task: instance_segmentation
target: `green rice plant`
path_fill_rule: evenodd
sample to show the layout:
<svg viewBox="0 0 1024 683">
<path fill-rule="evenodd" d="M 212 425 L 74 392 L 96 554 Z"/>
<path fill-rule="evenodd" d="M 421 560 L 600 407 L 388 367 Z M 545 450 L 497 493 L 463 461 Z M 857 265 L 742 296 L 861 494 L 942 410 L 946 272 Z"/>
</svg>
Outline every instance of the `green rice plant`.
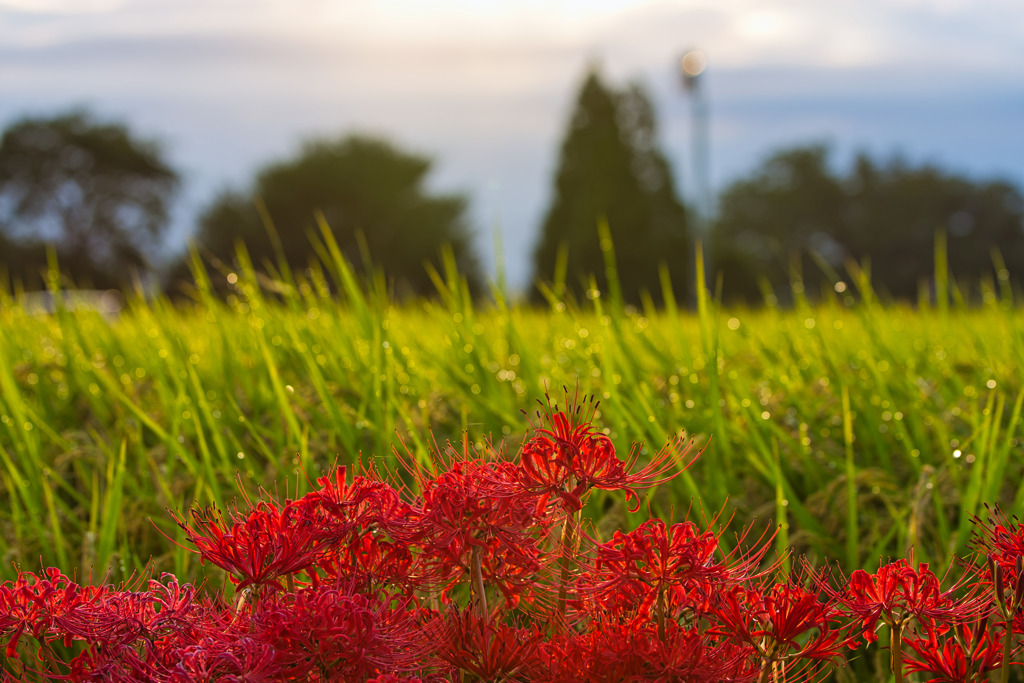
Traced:
<svg viewBox="0 0 1024 683">
<path fill-rule="evenodd" d="M 549 307 L 534 309 L 509 298 L 500 281 L 492 289 L 492 304 L 473 301 L 450 256 L 433 275 L 439 296 L 431 301 L 395 301 L 367 258 L 362 271 L 346 259 L 323 221 L 312 239 L 319 259 L 304 271 L 251 262 L 241 248 L 235 270 L 206 270 L 196 257 L 194 296 L 184 303 L 132 295 L 118 318 L 58 306 L 53 313 L 34 313 L 13 290 L 0 294 L 0 576 L 12 577 L 15 565 L 35 569 L 40 561 L 116 580 L 143 570 L 195 574 L 195 560 L 184 552 L 167 553 L 164 535 L 180 542 L 181 531 L 163 511 L 229 504 L 237 483 L 300 496 L 326 467 L 372 457 L 382 469 L 393 470 L 395 447 L 428 464 L 433 441 L 517 446 L 524 434 L 520 412 L 532 415 L 546 392 L 559 401 L 563 387 L 602 399 L 595 420 L 621 450 L 661 443 L 681 430 L 707 447 L 701 461 L 648 500 L 654 514 L 677 518 L 692 507 L 736 517 L 735 524 L 790 525 L 776 538 L 820 564 L 832 559 L 855 568 L 913 549 L 915 558 L 943 568 L 967 540 L 970 516 L 986 501 L 1019 511 L 1024 504 L 1021 413 L 1024 408 L 1024 320 L 1002 278 L 976 308 L 963 305 L 962 287 L 946 281 L 948 296 L 915 308 L 884 301 L 872 290 L 867 266 L 848 265 L 849 282 L 813 303 L 800 294 L 792 308 L 724 308 L 707 288 L 699 287 L 695 312 L 681 310 L 664 275 L 664 308 L 625 306 L 616 292 L 611 241 L 604 245 L 610 292 L 592 285 L 583 301 L 566 296 L 564 271 L 545 287 Z M 604 532 L 635 524 L 636 517 L 597 494 L 586 510 Z M 54 270 L 51 292 L 59 303 L 61 281 Z M 703 262 L 697 258 L 697 282 L 704 283 Z"/>
</svg>

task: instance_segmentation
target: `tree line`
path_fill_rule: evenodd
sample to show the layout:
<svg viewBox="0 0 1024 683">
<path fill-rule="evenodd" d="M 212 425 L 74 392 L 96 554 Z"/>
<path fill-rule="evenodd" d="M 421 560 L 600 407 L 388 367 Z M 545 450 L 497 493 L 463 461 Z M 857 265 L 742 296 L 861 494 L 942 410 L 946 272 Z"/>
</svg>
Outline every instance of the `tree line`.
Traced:
<svg viewBox="0 0 1024 683">
<path fill-rule="evenodd" d="M 835 168 L 828 147 L 817 143 L 779 151 L 722 191 L 704 250 L 707 268 L 723 299 L 751 303 L 792 290 L 795 280 L 808 292 L 837 286 L 852 271 L 869 271 L 874 288 L 898 299 L 918 299 L 932 285 L 936 235 L 946 240 L 950 274 L 970 283 L 995 278 L 1005 285 L 1016 284 L 1024 271 L 1024 198 L 1019 188 L 1003 180 L 977 181 L 928 164 L 914 165 L 898 156 L 878 160 L 862 153 L 844 170 Z M 293 156 L 258 169 L 250 186 L 223 191 L 199 216 L 192 242 L 208 268 L 225 274 L 237 267 L 240 255 L 262 271 L 306 273 L 318 257 L 315 246 L 321 230 L 329 230 L 344 255 L 357 266 L 380 268 L 397 297 L 429 296 L 434 290 L 430 269 L 442 270 L 445 258 L 452 258 L 473 292 L 486 289 L 467 218 L 468 197 L 460 194 L 437 194 L 426 189 L 433 160 L 376 137 L 353 134 L 307 141 Z M 138 137 L 125 124 L 100 120 L 88 111 L 76 110 L 50 118 L 26 118 L 9 125 L 0 139 L 0 287 L 34 289 L 45 285 L 48 264 L 54 255 L 69 283 L 102 288 L 157 282 L 173 291 L 189 281 L 189 253 L 169 262 L 161 257 L 171 204 L 182 181 L 156 142 Z M 660 303 L 665 295 L 683 303 L 693 296 L 694 214 L 679 197 L 670 165 L 659 145 L 655 109 L 640 82 L 614 88 L 591 66 L 582 81 L 563 138 L 550 201 L 534 248 L 532 300 L 539 303 L 551 295 L 583 298 L 610 289 L 627 303 Z"/>
</svg>

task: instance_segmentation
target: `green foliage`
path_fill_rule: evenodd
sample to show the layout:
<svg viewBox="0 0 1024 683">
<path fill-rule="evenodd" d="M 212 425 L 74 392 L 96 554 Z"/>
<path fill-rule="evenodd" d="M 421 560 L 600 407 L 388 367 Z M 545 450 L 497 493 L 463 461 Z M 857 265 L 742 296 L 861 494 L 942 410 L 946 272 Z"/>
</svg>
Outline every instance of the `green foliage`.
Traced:
<svg viewBox="0 0 1024 683">
<path fill-rule="evenodd" d="M 440 295 L 434 300 L 396 304 L 380 276 L 361 279 L 324 223 L 317 248 L 324 260 L 290 283 L 258 275 L 249 265 L 226 275 L 198 270 L 195 302 L 173 308 L 166 299 L 130 300 L 120 319 L 60 307 L 51 315 L 35 315 L 7 291 L 0 294 L 0 576 L 11 577 L 14 562 L 29 568 L 52 564 L 118 580 L 147 565 L 188 576 L 199 570 L 185 551 L 168 553 L 165 535 L 182 542 L 181 530 L 165 521 L 164 509 L 224 503 L 234 495 L 236 475 L 250 491 L 260 485 L 294 497 L 329 464 L 373 456 L 388 468 L 395 445 L 426 461 L 432 440 L 521 442 L 523 409 L 531 413 L 545 392 L 559 399 L 563 385 L 601 398 L 597 421 L 624 453 L 635 440 L 658 446 L 681 429 L 710 444 L 699 462 L 649 500 L 655 515 L 679 518 L 693 505 L 737 515 L 735 525 L 784 523 L 778 542 L 808 553 L 813 561 L 836 558 L 849 569 L 914 549 L 915 558 L 941 568 L 968 538 L 970 516 L 986 501 L 1017 510 L 1024 504 L 1024 462 L 1015 456 L 1024 437 L 1024 319 L 1011 300 L 990 292 L 980 309 L 882 307 L 871 297 L 830 296 L 814 307 L 802 300 L 797 309 L 723 310 L 701 290 L 697 314 L 631 309 L 597 295 L 581 306 L 557 297 L 547 313 L 510 303 L 498 289 L 494 307 L 475 306 L 450 254 L 433 274 Z M 626 510 L 597 495 L 588 509 L 603 534 L 636 524 Z"/>
<path fill-rule="evenodd" d="M 617 278 L 624 299 L 638 304 L 644 291 L 660 301 L 659 263 L 670 267 L 675 297 L 685 300 L 690 276 L 691 251 L 686 212 L 675 192 L 671 169 L 657 145 L 654 110 L 643 88 L 635 83 L 621 92 L 608 88 L 594 68 L 585 77 L 562 145 L 552 201 L 546 215 L 534 256 L 535 278 L 547 281 L 557 269 L 560 252 L 566 255 L 567 289 L 578 297 L 588 289 L 586 278 L 594 274 L 598 288 L 608 291 L 610 278 L 597 225 L 604 222 L 615 245 Z"/>
<path fill-rule="evenodd" d="M 374 255 L 375 263 L 391 278 L 398 297 L 429 294 L 434 290 L 425 263 L 440 264 L 442 248 L 450 248 L 461 270 L 475 290 L 481 286 L 479 271 L 464 218 L 465 197 L 429 195 L 424 185 L 433 162 L 427 158 L 402 151 L 384 140 L 360 136 L 349 136 L 334 140 L 309 141 L 295 158 L 268 165 L 259 172 L 252 191 L 224 193 L 202 216 L 197 241 L 203 255 L 231 264 L 237 244 L 243 240 L 252 262 L 262 267 L 267 263 L 302 272 L 315 258 L 308 235 L 316 232 L 316 214 L 321 213 L 345 256 L 352 263 L 363 263 L 367 250 Z"/>
<path fill-rule="evenodd" d="M 726 299 L 760 300 L 758 278 L 768 282 L 776 290 L 787 291 L 795 274 L 811 292 L 834 284 L 833 273 L 848 263 L 870 264 L 875 288 L 893 297 L 911 301 L 932 286 L 932 247 L 937 233 L 947 233 L 950 273 L 963 281 L 977 282 L 1007 269 L 1019 280 L 1024 276 L 1024 200 L 1019 189 L 1001 181 L 976 182 L 929 165 L 914 167 L 897 157 L 881 163 L 860 154 L 845 174 L 837 174 L 830 166 L 828 149 L 822 145 L 784 150 L 773 155 L 749 177 L 731 184 L 720 197 L 720 213 L 714 231 L 715 267 L 724 277 Z M 993 263 L 993 250 L 1006 259 L 1005 264 Z"/>
<path fill-rule="evenodd" d="M 179 180 L 177 174 L 163 160 L 157 144 L 135 138 L 124 125 L 98 121 L 86 111 L 75 111 L 49 119 L 25 118 L 11 125 L 0 140 L 0 259 L 8 277 L 29 288 L 40 288 L 44 283 L 41 273 L 46 262 L 46 244 L 52 244 L 61 258 L 65 274 L 78 282 L 101 286 L 125 284 L 148 267 L 149 256 L 168 223 L 168 204 Z"/>
</svg>

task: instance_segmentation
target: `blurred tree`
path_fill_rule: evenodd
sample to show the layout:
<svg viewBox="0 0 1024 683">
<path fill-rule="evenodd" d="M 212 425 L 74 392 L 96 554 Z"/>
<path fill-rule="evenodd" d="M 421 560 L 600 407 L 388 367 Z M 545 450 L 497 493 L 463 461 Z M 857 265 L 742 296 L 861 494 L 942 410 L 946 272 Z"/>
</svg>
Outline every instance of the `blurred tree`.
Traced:
<svg viewBox="0 0 1024 683">
<path fill-rule="evenodd" d="M 202 253 L 228 263 L 234 262 L 237 241 L 243 241 L 254 263 L 276 265 L 282 256 L 292 270 L 306 269 L 314 255 L 309 233 L 316 230 L 315 213 L 321 211 L 346 257 L 356 265 L 362 263 L 358 234 L 363 236 L 374 265 L 392 279 L 397 295 L 430 295 L 436 290 L 424 265 L 428 261 L 438 266 L 443 245 L 451 248 L 462 275 L 474 290 L 480 287 L 481 278 L 464 217 L 467 200 L 459 195 L 428 195 L 424 185 L 432 160 L 403 152 L 384 140 L 354 135 L 335 140 L 317 140 L 306 143 L 297 157 L 267 166 L 259 172 L 252 193 L 226 192 L 202 215 L 196 240 Z M 280 241 L 279 255 L 253 198 L 262 201 Z"/>
<path fill-rule="evenodd" d="M 0 290 L 10 291 L 16 287 L 31 290 L 42 289 L 45 285 L 45 272 L 47 268 L 47 256 L 45 244 L 27 244 L 7 238 L 0 230 Z M 99 285 L 105 287 L 107 283 Z"/>
<path fill-rule="evenodd" d="M 810 248 L 820 248 L 828 261 L 841 266 L 845 253 L 832 241 L 838 230 L 836 225 L 843 210 L 844 192 L 840 180 L 828 168 L 828 151 L 822 144 L 776 152 L 748 177 L 734 182 L 720 196 L 718 217 L 711 235 L 713 255 L 717 272 L 723 276 L 723 291 L 726 299 L 742 298 L 754 301 L 759 298 L 758 277 L 767 282 L 775 291 L 788 292 L 791 267 L 795 265 L 803 272 L 813 273 Z M 794 264 L 793 258 L 803 260 Z"/>
<path fill-rule="evenodd" d="M 156 246 L 168 223 L 168 204 L 179 182 L 177 174 L 163 161 L 159 147 L 153 142 L 136 139 L 123 124 L 97 122 L 89 113 L 79 110 L 49 119 L 25 118 L 8 127 L 0 140 L 0 237 L 4 242 L 0 257 L 9 276 L 30 289 L 42 284 L 39 263 L 45 263 L 45 244 L 55 247 L 63 273 L 77 283 L 103 287 L 124 284 L 150 267 L 148 253 Z"/>
<path fill-rule="evenodd" d="M 1010 272 L 1019 278 L 1024 276 L 1024 201 L 1019 190 L 1004 182 L 975 182 L 928 165 L 913 167 L 896 156 L 881 164 L 860 153 L 846 175 L 831 170 L 826 146 L 815 145 L 776 152 L 749 177 L 733 183 L 720 195 L 720 213 L 713 233 L 716 267 L 723 276 L 725 298 L 759 301 L 758 277 L 779 293 L 789 293 L 792 268 L 799 268 L 805 286 L 812 290 L 832 284 L 826 269 L 841 270 L 850 260 L 870 265 L 874 287 L 896 298 L 915 300 L 921 285 L 933 277 L 935 235 L 941 231 L 948 235 L 950 273 L 969 284 L 993 273 L 992 249 L 999 250 Z"/>
<path fill-rule="evenodd" d="M 659 277 L 659 263 L 669 265 L 675 297 L 684 299 L 691 286 L 691 252 L 686 210 L 677 196 L 669 163 L 657 146 L 655 116 L 650 100 L 641 86 L 634 84 L 619 92 L 606 87 L 596 69 L 591 67 L 582 84 L 561 149 L 561 156 L 554 183 L 554 196 L 548 209 L 534 255 L 534 280 L 551 280 L 561 249 L 567 256 L 567 287 L 578 296 L 585 287 L 585 278 L 593 273 L 601 289 L 608 287 L 597 227 L 599 220 L 607 220 L 614 248 L 617 270 L 625 301 L 637 302 L 645 290 L 658 302 L 663 294 Z"/>
<path fill-rule="evenodd" d="M 934 241 L 936 232 L 940 230 L 947 234 L 949 272 L 968 285 L 994 272 L 992 252 L 998 249 L 1010 272 L 1019 282 L 1024 275 L 1024 200 L 1019 189 L 1003 181 L 976 182 L 930 165 L 912 167 L 897 156 L 879 165 L 861 154 L 844 182 L 847 200 L 843 215 L 843 232 L 835 236 L 850 257 L 860 262 L 870 259 L 873 279 L 884 290 L 897 297 L 913 299 L 921 283 L 934 276 Z"/>
</svg>

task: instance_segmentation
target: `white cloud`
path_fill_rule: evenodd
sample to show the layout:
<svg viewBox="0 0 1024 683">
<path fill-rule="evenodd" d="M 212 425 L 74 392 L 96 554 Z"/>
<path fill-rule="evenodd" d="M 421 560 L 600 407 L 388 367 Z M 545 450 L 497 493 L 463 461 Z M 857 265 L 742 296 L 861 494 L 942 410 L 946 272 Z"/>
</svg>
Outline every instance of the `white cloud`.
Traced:
<svg viewBox="0 0 1024 683">
<path fill-rule="evenodd" d="M 76 14 L 98 12 L 108 12 L 124 7 L 129 0 L 0 0 L 0 10 L 11 10 L 27 12 L 54 14 Z"/>
<path fill-rule="evenodd" d="M 940 60 L 953 49 L 962 52 L 960 61 L 991 69 L 999 51 L 1019 60 L 1024 49 L 1024 4 L 1007 0 L 976 0 L 970 4 L 955 0 L 718 0 L 715 4 L 691 0 L 661 0 L 639 3 L 622 0 L 493 0 L 349 0 L 341 3 L 336 0 L 0 0 L 0 42 L 9 46 L 123 37 L 162 36 L 251 37 L 269 41 L 359 48 L 372 57 L 388 51 L 470 53 L 497 48 L 527 54 L 535 50 L 557 47 L 596 51 L 623 46 L 639 60 L 650 60 L 656 51 L 682 50 L 688 44 L 699 44 L 722 66 L 782 65 L 863 66 L 912 59 L 920 62 Z M 5 22 L 4 9 L 28 14 Z"/>
</svg>

